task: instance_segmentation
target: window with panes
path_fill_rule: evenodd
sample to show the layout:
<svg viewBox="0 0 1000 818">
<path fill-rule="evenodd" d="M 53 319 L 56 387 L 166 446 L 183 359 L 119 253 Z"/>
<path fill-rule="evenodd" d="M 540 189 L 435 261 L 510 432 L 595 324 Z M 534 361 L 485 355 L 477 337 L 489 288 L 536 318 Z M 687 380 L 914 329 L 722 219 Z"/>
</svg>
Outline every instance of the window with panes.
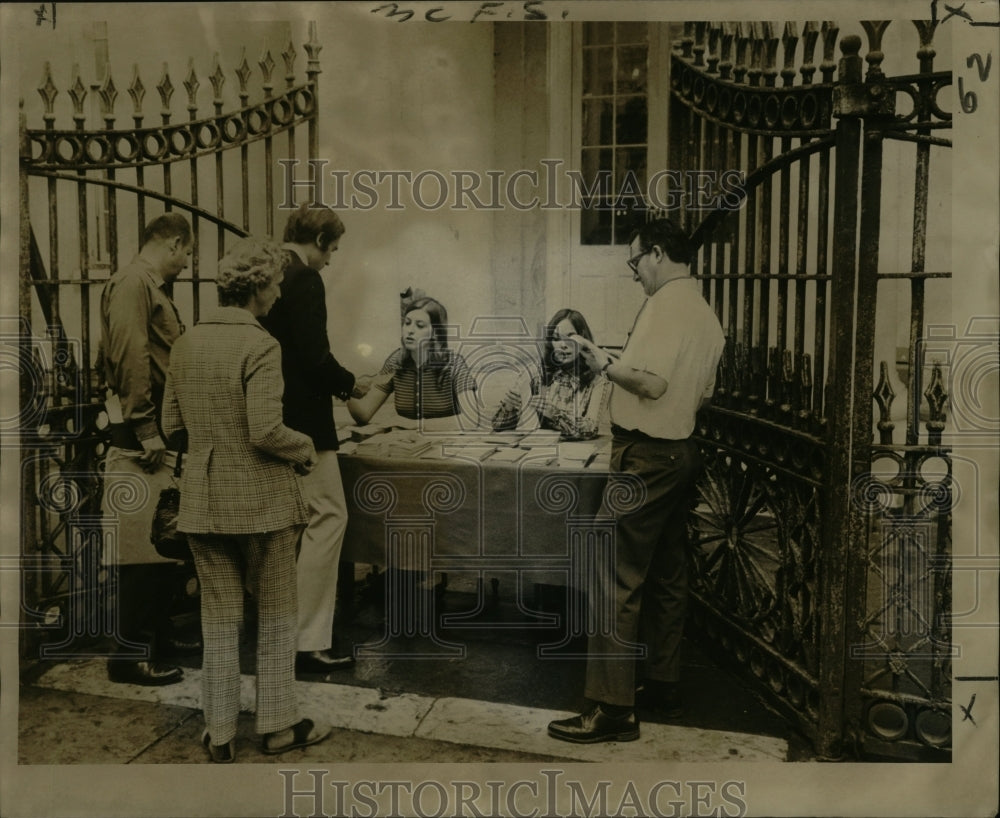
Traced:
<svg viewBox="0 0 1000 818">
<path fill-rule="evenodd" d="M 648 81 L 649 45 L 647 24 L 632 22 L 590 22 L 583 25 L 582 60 L 580 169 L 582 174 L 580 224 L 580 243 L 584 245 L 611 245 L 626 244 L 631 233 L 645 221 L 644 191 L 647 178 L 649 101 Z"/>
</svg>

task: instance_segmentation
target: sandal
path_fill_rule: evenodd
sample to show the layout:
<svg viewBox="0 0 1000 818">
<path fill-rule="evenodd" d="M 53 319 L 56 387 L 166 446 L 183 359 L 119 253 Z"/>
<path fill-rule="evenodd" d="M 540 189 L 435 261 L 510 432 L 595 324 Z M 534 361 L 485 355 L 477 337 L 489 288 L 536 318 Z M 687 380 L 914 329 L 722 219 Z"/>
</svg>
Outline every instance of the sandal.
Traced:
<svg viewBox="0 0 1000 818">
<path fill-rule="evenodd" d="M 235 738 L 225 744 L 221 745 L 212 744 L 209 732 L 205 730 L 202 736 L 202 744 L 208 751 L 212 761 L 216 763 L 235 763 Z"/>
<path fill-rule="evenodd" d="M 262 753 L 271 755 L 281 753 L 291 750 L 306 747 L 322 741 L 330 735 L 332 728 L 324 725 L 318 727 L 311 719 L 305 718 L 289 728 L 265 735 L 263 739 Z M 292 742 L 278 746 L 272 746 L 271 740 L 290 729 L 292 733 Z"/>
</svg>

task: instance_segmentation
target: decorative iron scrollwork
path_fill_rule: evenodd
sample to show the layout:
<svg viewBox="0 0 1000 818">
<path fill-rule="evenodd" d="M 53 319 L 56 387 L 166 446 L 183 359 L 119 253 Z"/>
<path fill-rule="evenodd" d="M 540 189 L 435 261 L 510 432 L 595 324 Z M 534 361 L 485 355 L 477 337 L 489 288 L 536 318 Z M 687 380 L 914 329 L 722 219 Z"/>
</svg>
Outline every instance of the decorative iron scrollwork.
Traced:
<svg viewBox="0 0 1000 818">
<path fill-rule="evenodd" d="M 674 56 L 674 94 L 697 113 L 713 121 L 743 132 L 767 135 L 778 133 L 785 136 L 820 136 L 830 133 L 831 89 L 824 85 L 776 88 L 772 87 L 752 87 L 709 76 Z"/>
<path fill-rule="evenodd" d="M 815 66 L 812 62 L 815 45 L 820 33 L 814 21 L 806 25 L 803 37 L 803 64 L 796 72 L 797 26 L 791 22 L 785 23 L 780 36 L 775 24 L 769 22 L 714 24 L 695 23 L 686 28 L 678 52 L 672 56 L 672 85 L 674 96 L 700 116 L 738 131 L 760 135 L 817 136 L 829 133 L 831 125 L 831 87 L 832 73 L 825 62 L 823 84 L 813 85 Z M 837 30 L 823 25 L 825 52 L 836 38 Z M 778 68 L 778 48 L 782 49 L 782 68 Z M 799 72 L 802 77 L 802 86 L 793 85 Z M 782 79 L 780 89 L 777 84 L 779 73 Z"/>
<path fill-rule="evenodd" d="M 700 501 L 694 512 L 694 530 L 696 538 L 693 551 L 697 567 L 696 584 L 743 623 L 759 625 L 773 609 L 777 601 L 776 577 L 780 561 L 777 542 L 777 518 L 768 494 L 761 485 L 767 474 L 736 457 L 724 456 L 716 459 L 707 467 L 705 476 L 699 485 Z M 765 628 L 764 639 L 774 633 Z"/>
<path fill-rule="evenodd" d="M 315 99 L 311 86 L 302 85 L 255 105 L 250 105 L 232 113 L 173 125 L 116 131 L 28 130 L 31 154 L 21 159 L 34 169 L 118 168 L 157 165 L 191 159 L 241 145 L 285 131 L 298 119 L 311 116 L 315 109 Z M 157 88 L 166 99 L 172 91 L 166 76 L 166 83 Z"/>
</svg>

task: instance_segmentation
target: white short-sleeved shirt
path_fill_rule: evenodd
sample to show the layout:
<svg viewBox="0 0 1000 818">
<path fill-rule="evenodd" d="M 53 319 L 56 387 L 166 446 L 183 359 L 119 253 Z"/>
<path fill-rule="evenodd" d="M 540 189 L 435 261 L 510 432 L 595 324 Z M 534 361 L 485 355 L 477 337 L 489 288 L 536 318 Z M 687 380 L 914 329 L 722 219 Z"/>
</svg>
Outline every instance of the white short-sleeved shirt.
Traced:
<svg viewBox="0 0 1000 818">
<path fill-rule="evenodd" d="M 643 303 L 620 358 L 620 364 L 657 375 L 667 382 L 666 392 L 659 399 L 642 398 L 614 384 L 610 400 L 610 417 L 613 424 L 629 430 L 637 430 L 656 438 L 679 440 L 688 438 L 694 430 L 697 410 L 704 397 L 711 397 L 714 390 L 716 370 L 724 348 L 724 334 L 716 315 L 699 291 L 697 282 L 691 278 L 679 278 L 666 283 Z"/>
</svg>

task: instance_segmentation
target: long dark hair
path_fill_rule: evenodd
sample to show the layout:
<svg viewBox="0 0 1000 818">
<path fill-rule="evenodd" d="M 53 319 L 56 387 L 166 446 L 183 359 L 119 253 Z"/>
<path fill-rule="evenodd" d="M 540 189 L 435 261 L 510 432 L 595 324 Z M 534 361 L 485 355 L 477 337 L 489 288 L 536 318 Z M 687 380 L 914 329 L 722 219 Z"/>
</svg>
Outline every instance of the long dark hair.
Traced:
<svg viewBox="0 0 1000 818">
<path fill-rule="evenodd" d="M 569 320 L 577 334 L 593 343 L 593 336 L 585 317 L 578 311 L 564 307 L 555 313 L 546 326 L 542 360 L 542 385 L 550 385 L 556 373 L 563 370 L 572 372 L 578 376 L 582 386 L 588 386 L 595 379 L 595 373 L 587 366 L 582 364 L 579 352 L 569 366 L 557 365 L 553 359 L 553 337 L 556 331 L 556 327 L 564 320 Z"/>
<path fill-rule="evenodd" d="M 431 321 L 431 343 L 432 347 L 427 357 L 428 364 L 432 367 L 445 367 L 450 359 L 447 340 L 447 329 L 448 317 L 446 308 L 436 299 L 426 296 L 415 299 L 406 305 L 403 311 L 401 323 L 408 314 L 416 310 L 424 310 L 428 315 Z M 403 360 L 413 360 L 410 352 L 403 347 Z"/>
</svg>

